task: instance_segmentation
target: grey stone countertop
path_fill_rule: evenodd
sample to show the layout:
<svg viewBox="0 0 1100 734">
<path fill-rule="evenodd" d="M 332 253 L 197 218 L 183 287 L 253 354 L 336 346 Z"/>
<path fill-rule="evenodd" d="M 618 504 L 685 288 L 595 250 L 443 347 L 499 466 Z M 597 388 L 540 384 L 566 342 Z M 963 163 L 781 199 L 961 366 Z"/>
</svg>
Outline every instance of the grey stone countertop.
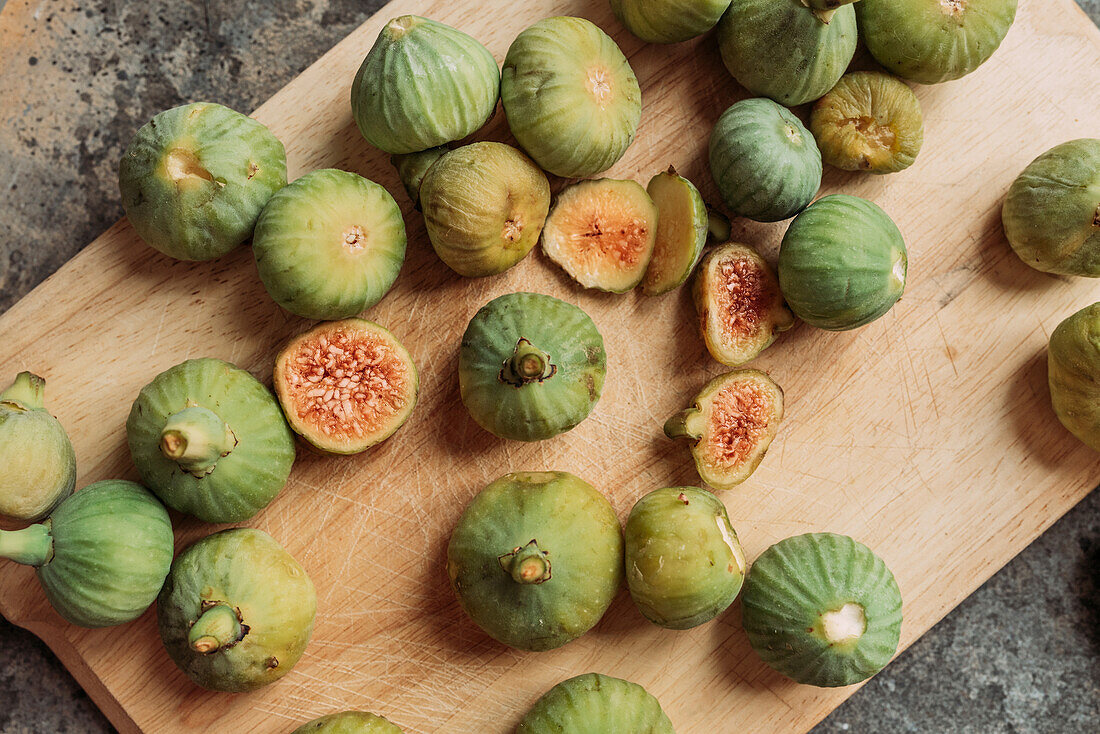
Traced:
<svg viewBox="0 0 1100 734">
<path fill-rule="evenodd" d="M 120 217 L 115 169 L 129 136 L 155 113 L 186 101 L 211 98 L 241 110 L 252 110 L 383 5 L 377 0 L 226 0 L 215 4 L 193 0 L 129 2 L 121 0 L 0 0 L 0 312 L 8 308 Z M 848 732 L 914 732 L 1094 734 L 1100 731 L 1100 492 L 1094 492 L 813 730 L 817 734 Z M 32 635 L 0 619 L 0 732 L 109 732 L 113 729 L 50 651 Z M 1100 0 L 1078 0 L 1095 21 L 1100 22 Z"/>
</svg>

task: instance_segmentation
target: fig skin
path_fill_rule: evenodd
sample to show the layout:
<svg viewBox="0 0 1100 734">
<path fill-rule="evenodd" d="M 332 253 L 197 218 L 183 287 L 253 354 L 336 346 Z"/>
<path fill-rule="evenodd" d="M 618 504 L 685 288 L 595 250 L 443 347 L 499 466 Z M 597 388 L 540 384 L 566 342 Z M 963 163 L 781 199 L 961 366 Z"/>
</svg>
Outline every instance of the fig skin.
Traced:
<svg viewBox="0 0 1100 734">
<path fill-rule="evenodd" d="M 584 634 L 601 619 L 621 585 L 623 574 L 623 539 L 618 517 L 607 499 L 584 480 L 564 472 L 526 472 L 506 475 L 486 486 L 467 506 L 454 529 L 447 548 L 447 570 L 453 588 L 464 611 L 487 634 L 503 644 L 525 651 L 545 651 L 559 647 Z"/>
<path fill-rule="evenodd" d="M 752 565 L 741 597 L 742 621 L 751 645 L 765 663 L 799 683 L 823 687 L 847 686 L 865 680 L 884 668 L 897 650 L 902 622 L 902 598 L 896 582 L 887 565 L 866 546 L 846 536 L 829 533 L 814 533 L 787 538 L 768 548 Z"/>
<path fill-rule="evenodd" d="M 715 27 L 730 4 L 730 0 L 611 0 L 610 4 L 614 14 L 625 27 L 638 38 L 649 43 L 677 43 L 699 36 Z"/>
<path fill-rule="evenodd" d="M 653 254 L 639 287 L 645 296 L 657 296 L 677 288 L 687 280 L 702 257 L 710 226 L 710 216 L 701 194 L 689 180 L 677 174 L 671 166 L 668 171 L 657 174 L 648 183 L 647 192 L 659 212 Z"/>
<path fill-rule="evenodd" d="M 323 716 L 307 723 L 294 730 L 291 734 L 402 734 L 402 730 L 384 718 L 371 713 L 358 711 L 345 711 Z"/>
<path fill-rule="evenodd" d="M 124 153 L 119 166 L 119 183 L 122 205 L 133 228 L 146 243 L 166 255 L 181 260 L 208 260 L 227 254 L 250 237 L 260 213 L 272 195 L 286 185 L 286 155 L 282 143 L 261 123 L 224 106 L 202 102 L 176 107 L 158 114 L 137 132 Z"/>
<path fill-rule="evenodd" d="M 14 519 L 35 522 L 45 517 L 74 491 L 76 478 L 75 452 L 69 438 L 58 420 L 45 410 L 44 403 L 45 380 L 29 372 L 18 374 L 12 385 L 0 394 L 0 463 L 3 467 L 0 477 L 0 514 Z"/>
<path fill-rule="evenodd" d="M 268 685 L 288 673 L 302 656 L 312 632 L 316 608 L 316 594 L 310 578 L 300 564 L 265 532 L 252 528 L 233 528 L 204 537 L 181 552 L 174 562 L 157 602 L 158 627 L 168 655 L 193 682 L 206 689 L 227 692 L 246 692 Z M 233 629 L 210 628 L 213 649 L 202 646 L 203 639 L 193 640 L 197 622 L 214 609 L 225 610 L 239 622 Z"/>
<path fill-rule="evenodd" d="M 1100 451 L 1100 303 L 1095 303 L 1070 316 L 1060 323 L 1051 335 L 1048 348 L 1048 381 L 1054 412 L 1066 429 L 1093 450 Z"/>
<path fill-rule="evenodd" d="M 424 175 L 419 191 L 428 236 L 435 251 L 442 261 L 458 274 L 468 277 L 482 277 L 501 273 L 519 263 L 537 243 L 551 203 L 549 183 L 544 173 L 525 155 L 513 147 L 497 142 L 478 142 L 448 152 L 433 163 Z"/>
<path fill-rule="evenodd" d="M 407 15 L 392 19 L 384 26 L 358 71 L 352 85 L 351 100 L 352 114 L 363 137 L 374 146 L 390 154 L 405 154 L 421 151 L 466 137 L 482 127 L 494 113 L 500 89 L 500 73 L 493 55 L 478 41 L 460 30 L 427 18 Z"/>
<path fill-rule="evenodd" d="M 1055 146 L 1032 161 L 1012 183 L 1002 208 L 1002 221 L 1005 235 L 1016 254 L 1028 265 L 1042 272 L 1100 278 L 1100 139 L 1086 138 L 1071 141 Z"/>
<path fill-rule="evenodd" d="M 420 187 L 425 176 L 433 164 L 451 150 L 445 146 L 439 146 L 422 151 L 406 154 L 391 155 L 391 163 L 395 168 L 408 196 L 413 203 L 416 210 L 421 210 L 420 201 Z"/>
<path fill-rule="evenodd" d="M 711 251 L 700 266 L 693 288 L 693 298 L 699 318 L 702 335 L 709 352 L 716 361 L 728 366 L 737 367 L 754 359 L 777 339 L 778 334 L 791 328 L 794 323 L 794 316 L 784 303 L 777 278 L 770 265 L 749 245 L 729 242 Z M 729 332 L 735 326 L 748 332 L 735 334 Z"/>
<path fill-rule="evenodd" d="M 625 526 L 626 577 L 631 596 L 643 615 L 653 623 L 670 629 L 683 630 L 711 621 L 731 605 L 740 591 L 747 566 L 743 550 L 731 525 L 725 506 L 711 492 L 695 487 L 673 487 L 655 490 L 641 498 L 632 509 Z"/>
<path fill-rule="evenodd" d="M 379 302 L 392 287 L 403 265 L 407 243 L 403 216 L 394 199 L 383 186 L 351 172 L 327 168 L 306 173 L 273 196 L 257 221 L 252 249 L 262 282 L 274 301 L 288 311 L 304 318 L 333 320 L 354 316 Z"/>
<path fill-rule="evenodd" d="M 547 172 L 566 178 L 592 176 L 609 168 L 621 158 L 635 137 L 641 114 L 641 92 L 637 79 L 626 58 L 612 39 L 593 23 L 583 18 L 560 16 L 541 20 L 520 33 L 510 46 L 502 68 L 501 100 L 512 133 L 523 149 Z"/>
<path fill-rule="evenodd" d="M 992 56 L 1006 35 L 1014 20 L 1018 0 L 863 0 L 855 5 L 861 35 L 869 51 L 884 68 L 900 77 L 923 84 L 933 84 L 958 79 L 974 71 Z"/>
<path fill-rule="evenodd" d="M 516 734 L 652 734 L 674 734 L 672 724 L 656 699 L 638 684 L 598 673 L 586 673 L 558 683 L 541 697 L 528 712 L 516 730 Z"/>
<path fill-rule="evenodd" d="M 912 90 L 902 81 L 887 74 L 871 71 L 856 71 L 845 75 L 835 87 L 815 104 L 809 126 L 816 140 L 824 162 L 843 170 L 883 174 L 901 171 L 912 165 L 923 144 L 923 117 L 920 104 Z"/>
</svg>

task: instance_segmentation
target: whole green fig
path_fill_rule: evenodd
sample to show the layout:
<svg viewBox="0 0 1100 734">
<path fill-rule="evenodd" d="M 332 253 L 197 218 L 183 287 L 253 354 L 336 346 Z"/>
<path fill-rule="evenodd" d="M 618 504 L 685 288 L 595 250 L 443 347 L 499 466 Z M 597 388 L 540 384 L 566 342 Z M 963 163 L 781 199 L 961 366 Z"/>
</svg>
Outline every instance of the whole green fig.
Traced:
<svg viewBox="0 0 1100 734">
<path fill-rule="evenodd" d="M 1060 421 L 1074 435 L 1091 448 L 1100 452 L 1100 303 L 1095 303 L 1072 315 L 1059 324 L 1050 337 L 1048 352 L 1048 378 L 1053 408 Z"/>
<path fill-rule="evenodd" d="M 358 711 L 345 711 L 323 716 L 307 723 L 294 730 L 291 734 L 402 734 L 402 730 L 384 718 L 371 713 Z"/>
</svg>

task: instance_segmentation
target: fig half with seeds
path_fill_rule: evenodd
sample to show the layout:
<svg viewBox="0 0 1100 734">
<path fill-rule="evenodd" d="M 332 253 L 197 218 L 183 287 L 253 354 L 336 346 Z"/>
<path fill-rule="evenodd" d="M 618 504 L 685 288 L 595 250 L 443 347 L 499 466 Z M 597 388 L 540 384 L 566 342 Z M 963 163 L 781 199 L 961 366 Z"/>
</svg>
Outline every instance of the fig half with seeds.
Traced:
<svg viewBox="0 0 1100 734">
<path fill-rule="evenodd" d="M 699 262 L 708 236 L 710 220 L 706 206 L 698 189 L 687 179 L 677 174 L 671 166 L 668 171 L 657 174 L 648 182 L 647 191 L 658 211 L 658 218 L 653 255 L 640 285 L 643 295 L 653 296 L 665 293 L 684 283 Z"/>
<path fill-rule="evenodd" d="M 398 205 L 384 187 L 354 173 L 333 169 L 312 171 L 286 186 L 271 199 L 257 222 L 253 250 L 261 279 L 272 298 L 289 312 L 311 319 L 338 319 L 353 316 L 376 303 L 390 290 L 404 262 L 406 247 L 404 220 Z"/>
<path fill-rule="evenodd" d="M 714 359 L 728 366 L 738 366 L 752 360 L 775 341 L 779 333 L 793 327 L 794 317 L 783 301 L 776 275 L 764 259 L 751 246 L 730 242 L 710 252 L 701 264 L 693 288 L 693 295 L 703 337 L 708 350 Z"/>
<path fill-rule="evenodd" d="M 158 624 L 162 640 L 170 657 L 192 681 L 206 689 L 228 692 L 251 691 L 271 683 L 287 674 L 300 659 L 312 633 L 316 607 L 316 591 L 304 568 L 266 532 L 249 528 L 235 528 L 208 535 L 185 549 L 175 559 L 157 601 Z"/>
<path fill-rule="evenodd" d="M 692 442 L 691 450 L 700 478 L 713 488 L 720 490 L 729 489 L 744 481 L 753 473 L 765 454 L 777 432 L 784 413 L 783 391 L 767 374 L 759 370 L 745 369 L 720 375 L 707 384 L 696 397 L 693 406 L 670 418 L 664 426 L 664 433 L 671 439 L 686 438 Z"/>
<path fill-rule="evenodd" d="M 319 451 L 336 454 L 351 454 L 363 451 L 388 438 L 408 419 L 417 401 L 419 386 L 418 375 L 410 354 L 391 332 L 375 323 L 360 319 L 323 323 L 291 340 L 276 357 L 274 372 L 275 391 L 291 428 Z"/>
<path fill-rule="evenodd" d="M 382 717 L 371 713 L 358 711 L 344 711 L 327 715 L 306 723 L 294 730 L 291 734 L 402 734 L 402 729 Z"/>
<path fill-rule="evenodd" d="M 446 153 L 430 166 L 422 180 L 419 193 L 428 236 L 437 255 L 455 272 L 468 277 L 488 276 L 503 272 L 522 260 L 534 246 L 545 223 L 550 201 L 550 188 L 545 174 L 525 155 L 513 147 L 497 142 L 477 142 Z"/>
<path fill-rule="evenodd" d="M 658 209 L 649 195 L 637 182 L 627 180 L 600 179 L 582 181 L 568 187 L 560 193 L 544 227 L 542 245 L 544 252 L 582 286 L 617 293 L 627 292 L 642 281 L 653 256 L 659 223 Z"/>
<path fill-rule="evenodd" d="M 133 228 L 146 243 L 165 254 L 180 260 L 208 260 L 224 255 L 248 239 L 261 212 L 271 196 L 287 183 L 286 153 L 282 144 L 266 127 L 254 119 L 223 106 L 206 102 L 184 105 L 160 113 L 137 132 L 124 153 L 118 170 L 122 205 Z"/>
<path fill-rule="evenodd" d="M 914 93 L 904 82 L 890 75 L 873 71 L 856 71 L 845 75 L 836 86 L 816 103 L 811 114 L 810 128 L 816 140 L 824 162 L 843 170 L 882 174 L 900 171 L 912 165 L 923 143 L 923 118 L 920 104 Z"/>
</svg>

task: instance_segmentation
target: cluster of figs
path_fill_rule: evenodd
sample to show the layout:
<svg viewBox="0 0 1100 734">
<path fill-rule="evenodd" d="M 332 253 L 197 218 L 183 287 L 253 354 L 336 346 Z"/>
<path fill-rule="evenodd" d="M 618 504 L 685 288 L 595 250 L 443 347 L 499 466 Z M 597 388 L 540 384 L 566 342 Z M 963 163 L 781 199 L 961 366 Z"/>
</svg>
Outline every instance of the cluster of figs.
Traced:
<svg viewBox="0 0 1100 734">
<path fill-rule="evenodd" d="M 693 279 L 701 338 L 716 361 L 737 369 L 761 354 L 796 318 L 829 331 L 858 328 L 884 315 L 904 292 L 908 251 L 891 217 L 870 201 L 841 194 L 816 200 L 824 165 L 885 175 L 913 165 L 924 139 L 921 108 L 907 81 L 928 84 L 958 79 L 991 57 L 1015 18 L 1013 0 L 610 0 L 615 16 L 642 41 L 675 44 L 716 28 L 723 62 L 753 97 L 733 104 L 718 120 L 709 142 L 710 171 L 730 213 L 760 221 L 791 220 L 774 271 L 752 246 L 729 241 L 729 221 L 706 205 L 697 187 L 670 168 L 647 183 L 593 177 L 618 162 L 634 139 L 641 115 L 641 89 L 627 59 L 606 32 L 582 17 L 547 17 L 520 33 L 500 68 L 483 44 L 452 26 L 410 15 L 387 22 L 351 85 L 352 114 L 366 141 L 389 154 L 441 261 L 460 275 L 484 278 L 512 268 L 537 245 L 584 288 L 660 296 Z M 183 261 L 215 259 L 250 239 L 261 281 L 282 309 L 320 323 L 287 343 L 274 359 L 273 393 L 247 371 L 215 358 L 191 359 L 156 376 L 135 399 L 125 430 L 141 483 L 109 479 L 74 492 L 77 460 L 64 430 L 44 408 L 42 379 L 25 372 L 0 397 L 0 514 L 37 524 L 0 534 L 0 555 L 34 566 L 51 605 L 74 625 L 101 627 L 129 622 L 156 600 L 160 633 L 170 657 L 200 687 L 231 692 L 253 690 L 286 675 L 305 651 L 316 614 L 316 592 L 304 568 L 267 533 L 241 527 L 210 534 L 173 557 L 173 531 L 165 506 L 212 523 L 243 523 L 269 504 L 286 484 L 295 458 L 294 433 L 323 454 L 357 454 L 388 438 L 407 420 L 417 401 L 420 381 L 410 353 L 390 330 L 358 317 L 391 290 L 406 256 L 403 212 L 385 187 L 346 170 L 315 170 L 288 184 L 284 145 L 261 123 L 215 103 L 194 103 L 160 113 L 136 133 L 119 166 L 120 191 L 130 223 L 145 243 Z M 573 641 L 600 621 L 624 580 L 639 610 L 656 625 L 681 631 L 714 620 L 740 595 L 748 640 L 766 663 L 801 684 L 844 687 L 875 675 L 897 651 L 903 606 L 896 580 L 879 556 L 848 536 L 818 532 L 780 540 L 749 566 L 722 501 L 701 487 L 660 488 L 637 501 L 623 529 L 607 497 L 572 473 L 509 473 L 481 490 L 458 520 L 447 549 L 447 571 L 462 609 L 491 637 L 518 650 L 545 651 Z M 539 441 L 569 430 L 589 416 L 601 394 L 608 360 L 593 319 L 575 305 L 539 293 L 510 293 L 481 307 L 462 336 L 458 371 L 461 399 L 478 425 L 506 440 Z M 1100 277 L 1100 139 L 1081 139 L 1060 145 L 1036 159 L 1011 186 L 1003 211 L 1005 235 L 1022 260 L 1044 272 Z M 717 491 L 743 482 L 761 461 L 783 418 L 783 391 L 764 371 L 736 369 L 707 383 L 690 407 L 665 424 L 668 437 L 688 439 L 701 480 Z M 663 734 L 674 729 L 656 699 L 635 683 L 591 672 L 560 683 L 534 704 L 516 731 L 526 734 Z M 1056 413 L 1071 432 L 1100 451 L 1100 303 L 1067 318 L 1050 337 L 1050 387 Z M 399 727 L 374 714 L 347 710 L 308 723 L 297 731 L 399 734 Z M 518 148 L 491 140 L 450 147 L 484 126 L 500 100 Z M 884 71 L 847 72 L 859 34 Z M 572 180 L 553 202 L 547 173 Z M 813 102 L 808 127 L 787 108 Z"/>
</svg>

